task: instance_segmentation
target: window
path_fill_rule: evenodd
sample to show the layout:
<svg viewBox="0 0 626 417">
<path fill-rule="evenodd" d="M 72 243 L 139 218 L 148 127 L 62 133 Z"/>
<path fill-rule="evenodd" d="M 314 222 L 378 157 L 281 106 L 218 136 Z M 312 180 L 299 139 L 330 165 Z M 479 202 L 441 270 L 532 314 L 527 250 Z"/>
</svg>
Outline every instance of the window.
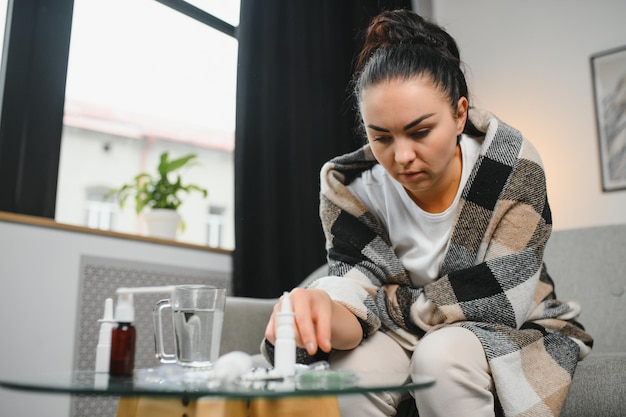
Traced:
<svg viewBox="0 0 626 417">
<path fill-rule="evenodd" d="M 221 247 L 222 245 L 224 224 L 225 222 L 225 218 L 224 214 L 225 210 L 223 207 L 209 206 L 209 211 L 207 227 L 207 245 L 214 247 Z"/>
<path fill-rule="evenodd" d="M 186 226 L 179 241 L 234 249 L 234 141 L 237 53 L 237 40 L 154 0 L 74 0 L 59 169 L 55 217 L 59 222 L 140 234 L 144 226 L 131 205 L 121 210 L 117 204 L 102 206 L 104 202 L 85 197 L 96 187 L 116 188 L 130 181 L 140 172 L 156 173 L 159 156 L 165 150 L 174 158 L 190 153 L 198 154 L 200 164 L 182 173 L 184 182 L 197 184 L 209 190 L 208 200 L 190 194 L 179 209 Z M 210 1 L 197 0 L 189 3 L 214 13 L 218 17 L 238 23 L 239 2 L 234 0 Z M 209 236 L 210 230 L 201 226 L 212 222 L 210 207 L 221 207 L 218 237 Z"/>
<path fill-rule="evenodd" d="M 0 46 L 0 57 L 3 56 L 3 52 L 5 33 L 6 24 L 7 16 L 7 12 L 8 0 L 0 0 L 0 32 L 1 36 L 0 41 L 1 41 Z"/>
<path fill-rule="evenodd" d="M 239 1 L 223 0 L 219 1 L 213 0 L 186 0 L 187 3 L 199 8 L 229 24 L 237 27 L 239 23 Z"/>
<path fill-rule="evenodd" d="M 87 190 L 85 221 L 85 225 L 90 228 L 95 228 L 105 230 L 112 230 L 112 226 L 114 221 L 115 203 L 105 198 L 110 189 L 103 187 L 94 187 Z"/>
</svg>

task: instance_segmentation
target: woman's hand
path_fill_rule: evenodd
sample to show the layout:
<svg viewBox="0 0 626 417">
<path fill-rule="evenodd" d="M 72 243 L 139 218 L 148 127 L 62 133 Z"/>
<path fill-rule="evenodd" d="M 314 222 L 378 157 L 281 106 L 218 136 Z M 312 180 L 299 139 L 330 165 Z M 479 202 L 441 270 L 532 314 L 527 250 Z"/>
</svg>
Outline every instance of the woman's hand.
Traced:
<svg viewBox="0 0 626 417">
<path fill-rule="evenodd" d="M 309 354 L 313 355 L 317 352 L 318 348 L 325 352 L 329 352 L 332 348 L 344 350 L 354 348 L 360 343 L 362 336 L 362 329 L 355 316 L 344 306 L 332 300 L 325 291 L 314 289 L 295 288 L 290 293 L 290 300 L 295 316 L 294 322 L 297 346 L 306 349 Z M 274 307 L 273 312 L 265 331 L 265 336 L 270 343 L 275 344 L 276 340 L 275 326 L 276 316 L 280 311 L 282 298 Z"/>
</svg>

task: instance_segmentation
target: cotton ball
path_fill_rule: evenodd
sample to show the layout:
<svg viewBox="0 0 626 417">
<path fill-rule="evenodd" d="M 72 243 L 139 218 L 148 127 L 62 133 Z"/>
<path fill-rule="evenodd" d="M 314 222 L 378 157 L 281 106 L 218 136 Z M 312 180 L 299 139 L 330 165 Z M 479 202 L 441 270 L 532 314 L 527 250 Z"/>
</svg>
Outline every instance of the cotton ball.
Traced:
<svg viewBox="0 0 626 417">
<path fill-rule="evenodd" d="M 234 351 L 223 355 L 217 359 L 214 365 L 214 371 L 215 375 L 218 379 L 226 382 L 230 382 L 238 378 L 249 371 L 253 365 L 251 356 L 244 352 L 238 351 Z"/>
</svg>

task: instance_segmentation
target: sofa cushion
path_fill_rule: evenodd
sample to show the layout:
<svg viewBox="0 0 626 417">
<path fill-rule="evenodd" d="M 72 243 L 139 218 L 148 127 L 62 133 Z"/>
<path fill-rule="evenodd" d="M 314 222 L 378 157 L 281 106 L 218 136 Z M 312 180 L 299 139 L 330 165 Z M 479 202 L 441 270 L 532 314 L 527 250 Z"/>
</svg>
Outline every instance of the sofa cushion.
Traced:
<svg viewBox="0 0 626 417">
<path fill-rule="evenodd" d="M 579 301 L 582 306 L 582 310 L 579 320 L 594 339 L 593 353 L 626 352 L 626 327 L 621 324 L 621 319 L 626 312 L 626 225 L 614 225 L 555 231 L 551 236 L 546 247 L 544 259 L 549 273 L 555 282 L 556 294 L 559 299 L 574 299 Z"/>
<path fill-rule="evenodd" d="M 626 390 L 626 353 L 593 353 L 578 364 L 562 413 L 560 417 L 619 416 L 626 416 L 626 401 L 624 397 Z"/>
<path fill-rule="evenodd" d="M 245 352 L 252 355 L 260 354 L 260 346 L 265 334 L 265 329 L 277 300 L 275 299 L 266 299 L 239 297 L 227 297 L 225 308 L 220 354 L 222 354 L 236 350 Z"/>
</svg>

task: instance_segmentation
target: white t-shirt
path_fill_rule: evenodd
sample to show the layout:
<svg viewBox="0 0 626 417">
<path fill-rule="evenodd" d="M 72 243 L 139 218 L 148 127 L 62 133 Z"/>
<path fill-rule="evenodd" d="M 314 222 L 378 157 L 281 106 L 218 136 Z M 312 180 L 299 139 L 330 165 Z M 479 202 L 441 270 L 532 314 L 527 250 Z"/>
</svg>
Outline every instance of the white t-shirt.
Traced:
<svg viewBox="0 0 626 417">
<path fill-rule="evenodd" d="M 414 286 L 420 287 L 438 278 L 440 269 L 448 244 L 456 210 L 463 189 L 478 158 L 481 144 L 472 136 L 463 135 L 460 142 L 462 157 L 462 173 L 460 185 L 453 203 L 444 212 L 433 214 L 422 210 L 409 196 L 401 184 L 391 177 L 379 163 L 348 185 L 348 189 L 357 196 L 382 223 L 388 231 L 393 249 L 407 271 Z"/>
</svg>

